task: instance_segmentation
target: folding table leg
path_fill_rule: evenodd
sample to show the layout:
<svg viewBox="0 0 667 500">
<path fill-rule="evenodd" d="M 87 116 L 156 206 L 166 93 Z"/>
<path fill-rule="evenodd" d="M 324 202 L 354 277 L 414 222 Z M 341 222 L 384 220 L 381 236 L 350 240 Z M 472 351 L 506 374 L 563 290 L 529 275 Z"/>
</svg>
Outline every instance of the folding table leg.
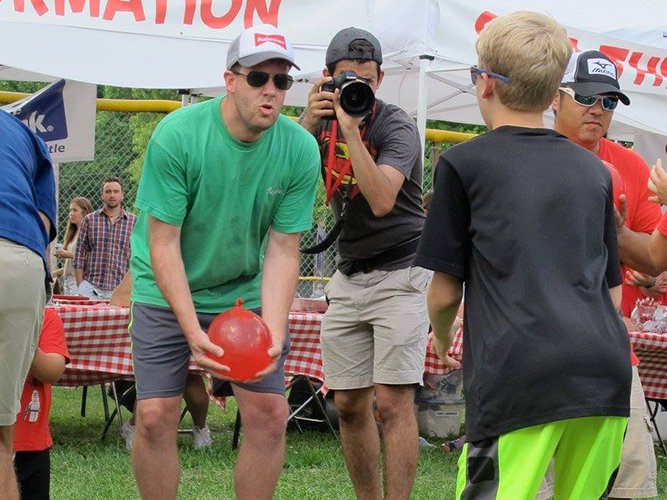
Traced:
<svg viewBox="0 0 667 500">
<path fill-rule="evenodd" d="M 115 406 L 115 408 L 109 416 L 108 409 L 106 399 L 104 399 L 105 405 L 105 412 L 106 420 L 104 429 L 101 438 L 103 442 L 113 421 L 116 416 L 119 422 L 119 430 L 123 425 L 123 419 L 121 409 L 120 399 L 117 392 L 115 384 L 111 382 L 111 389 Z M 102 384 L 101 386 L 104 394 L 104 385 Z M 126 393 L 132 390 L 132 387 L 126 391 Z"/>
<path fill-rule="evenodd" d="M 105 384 L 100 384 L 100 389 L 101 387 L 103 405 L 105 418 L 107 421 L 109 418 L 109 410 L 106 392 L 105 389 Z"/>
<path fill-rule="evenodd" d="M 116 387 L 114 383 L 111 383 L 111 387 L 113 396 L 117 411 L 117 414 L 119 422 L 119 427 L 122 427 L 123 423 L 123 419 L 122 417 L 120 401 L 117 392 Z"/>
<path fill-rule="evenodd" d="M 110 428 L 111 424 L 112 424 L 116 414 L 117 410 L 115 409 L 114 409 L 109 418 L 106 419 L 105 426 L 103 430 L 103 432 L 101 436 L 101 441 L 104 442 Z"/>
<path fill-rule="evenodd" d="M 86 412 L 86 408 L 87 392 L 88 386 L 83 386 L 82 394 L 81 409 L 81 417 L 85 417 Z"/>
<path fill-rule="evenodd" d="M 322 415 L 328 426 L 330 431 L 334 437 L 338 438 L 338 436 L 323 405 L 318 397 L 322 390 L 322 387 L 319 387 L 316 391 L 313 386 L 308 379 L 308 387 Z"/>
<path fill-rule="evenodd" d="M 658 427 L 656 421 L 656 417 L 658 412 L 660 408 L 660 402 L 652 400 L 655 402 L 655 409 L 651 408 L 650 402 L 653 401 L 646 397 L 646 403 L 648 408 L 650 420 L 654 428 L 659 440 L 662 449 L 667 457 L 667 448 L 662 438 Z"/>
<path fill-rule="evenodd" d="M 326 422 L 330 431 L 336 438 L 338 437 L 325 409 L 318 397 L 322 390 L 321 387 L 316 390 L 307 376 L 303 375 L 294 377 L 287 387 L 292 387 L 297 380 L 303 378 L 307 381 L 307 386 L 311 396 L 303 402 L 300 406 L 291 412 L 288 418 L 288 422 L 293 419 L 300 433 L 304 433 L 298 421 L 297 415 L 314 399 L 322 416 L 322 420 Z"/>
</svg>

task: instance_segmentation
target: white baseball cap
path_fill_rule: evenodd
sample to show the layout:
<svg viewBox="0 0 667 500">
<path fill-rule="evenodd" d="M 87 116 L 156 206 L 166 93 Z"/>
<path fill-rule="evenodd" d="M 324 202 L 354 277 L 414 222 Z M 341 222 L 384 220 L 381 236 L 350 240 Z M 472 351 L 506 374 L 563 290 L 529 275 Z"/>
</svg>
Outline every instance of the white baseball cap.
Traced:
<svg viewBox="0 0 667 500">
<path fill-rule="evenodd" d="M 295 68 L 300 69 L 294 62 L 294 54 L 291 43 L 286 35 L 273 26 L 268 24 L 262 24 L 245 29 L 232 43 L 229 48 L 227 56 L 227 69 L 230 69 L 233 65 L 237 63 L 244 67 L 250 67 L 271 59 L 281 59 L 286 61 Z"/>
</svg>

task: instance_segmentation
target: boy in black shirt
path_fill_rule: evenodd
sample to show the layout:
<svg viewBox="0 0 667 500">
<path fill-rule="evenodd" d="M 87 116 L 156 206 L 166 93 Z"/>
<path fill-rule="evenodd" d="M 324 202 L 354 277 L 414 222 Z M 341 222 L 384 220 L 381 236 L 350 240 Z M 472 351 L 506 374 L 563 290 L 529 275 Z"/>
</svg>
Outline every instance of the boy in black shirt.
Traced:
<svg viewBox="0 0 667 500">
<path fill-rule="evenodd" d="M 623 436 L 629 412 L 630 360 L 628 334 L 615 310 L 620 306 L 621 277 L 618 260 L 610 173 L 594 155 L 555 132 L 544 128 L 542 116 L 556 93 L 572 50 L 564 29 L 549 17 L 529 12 L 520 12 L 492 21 L 482 32 L 477 43 L 479 66 L 470 70 L 479 105 L 490 133 L 446 151 L 439 160 L 435 192 L 415 263 L 436 271 L 428 293 L 428 304 L 436 350 L 446 363 L 455 363 L 445 355 L 451 341 L 449 331 L 461 299 L 463 281 L 466 285 L 463 364 L 468 442 L 461 456 L 456 498 L 534 499 L 552 456 L 555 462 L 555 499 L 562 500 L 603 498 L 620 460 Z"/>
</svg>

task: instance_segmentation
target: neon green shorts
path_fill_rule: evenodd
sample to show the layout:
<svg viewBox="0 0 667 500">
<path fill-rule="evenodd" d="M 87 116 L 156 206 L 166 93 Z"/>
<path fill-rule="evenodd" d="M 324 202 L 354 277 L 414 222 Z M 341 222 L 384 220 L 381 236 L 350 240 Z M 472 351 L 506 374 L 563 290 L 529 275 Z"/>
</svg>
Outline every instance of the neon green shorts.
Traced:
<svg viewBox="0 0 667 500">
<path fill-rule="evenodd" d="M 621 460 L 623 439 L 627 424 L 627 417 L 586 417 L 559 421 L 518 430 L 493 438 L 464 445 L 459 461 L 456 500 L 534 500 L 550 461 L 554 458 L 554 500 L 590 500 L 605 499 L 612 486 Z"/>
</svg>

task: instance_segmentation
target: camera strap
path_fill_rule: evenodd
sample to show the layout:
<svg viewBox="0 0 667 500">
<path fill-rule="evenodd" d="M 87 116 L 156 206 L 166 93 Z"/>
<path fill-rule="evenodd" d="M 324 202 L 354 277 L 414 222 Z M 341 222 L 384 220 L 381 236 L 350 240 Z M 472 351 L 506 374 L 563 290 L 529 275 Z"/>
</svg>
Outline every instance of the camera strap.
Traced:
<svg viewBox="0 0 667 500">
<path fill-rule="evenodd" d="M 348 176 L 348 180 L 345 186 L 345 191 L 342 195 L 342 202 L 340 215 L 333 228 L 325 237 L 322 241 L 311 247 L 301 249 L 301 253 L 308 254 L 315 254 L 323 252 L 333 244 L 343 230 L 353 186 L 353 179 L 351 159 L 346 159 L 343 163 L 337 177 L 334 182 L 333 168 L 335 160 L 335 150 L 337 141 L 338 125 L 338 121 L 334 119 L 331 123 L 331 131 L 327 156 L 327 161 L 325 177 L 326 205 L 329 204 L 333 196 L 339 189 L 346 176 Z M 364 139 L 368 127 L 365 123 L 360 131 L 361 139 Z M 374 107 L 373 116 L 375 111 Z"/>
<path fill-rule="evenodd" d="M 341 211 L 339 218 L 330 232 L 325 237 L 322 241 L 311 247 L 301 249 L 301 253 L 308 254 L 317 254 L 322 252 L 329 248 L 335 242 L 342 231 L 346 219 L 348 204 L 350 199 L 349 195 L 351 191 L 352 184 L 351 182 L 346 185 L 346 192 L 343 197 Z"/>
<path fill-rule="evenodd" d="M 332 126 L 329 144 L 327 160 L 327 167 L 325 177 L 326 199 L 326 204 L 329 204 L 332 197 L 340 187 L 346 176 L 349 176 L 347 184 L 352 184 L 353 177 L 351 159 L 346 159 L 341 166 L 337 177 L 334 182 L 333 168 L 335 161 L 335 149 L 337 142 L 338 122 L 334 119 L 331 124 Z M 367 128 L 365 124 L 360 131 L 362 141 L 363 141 Z"/>
</svg>

